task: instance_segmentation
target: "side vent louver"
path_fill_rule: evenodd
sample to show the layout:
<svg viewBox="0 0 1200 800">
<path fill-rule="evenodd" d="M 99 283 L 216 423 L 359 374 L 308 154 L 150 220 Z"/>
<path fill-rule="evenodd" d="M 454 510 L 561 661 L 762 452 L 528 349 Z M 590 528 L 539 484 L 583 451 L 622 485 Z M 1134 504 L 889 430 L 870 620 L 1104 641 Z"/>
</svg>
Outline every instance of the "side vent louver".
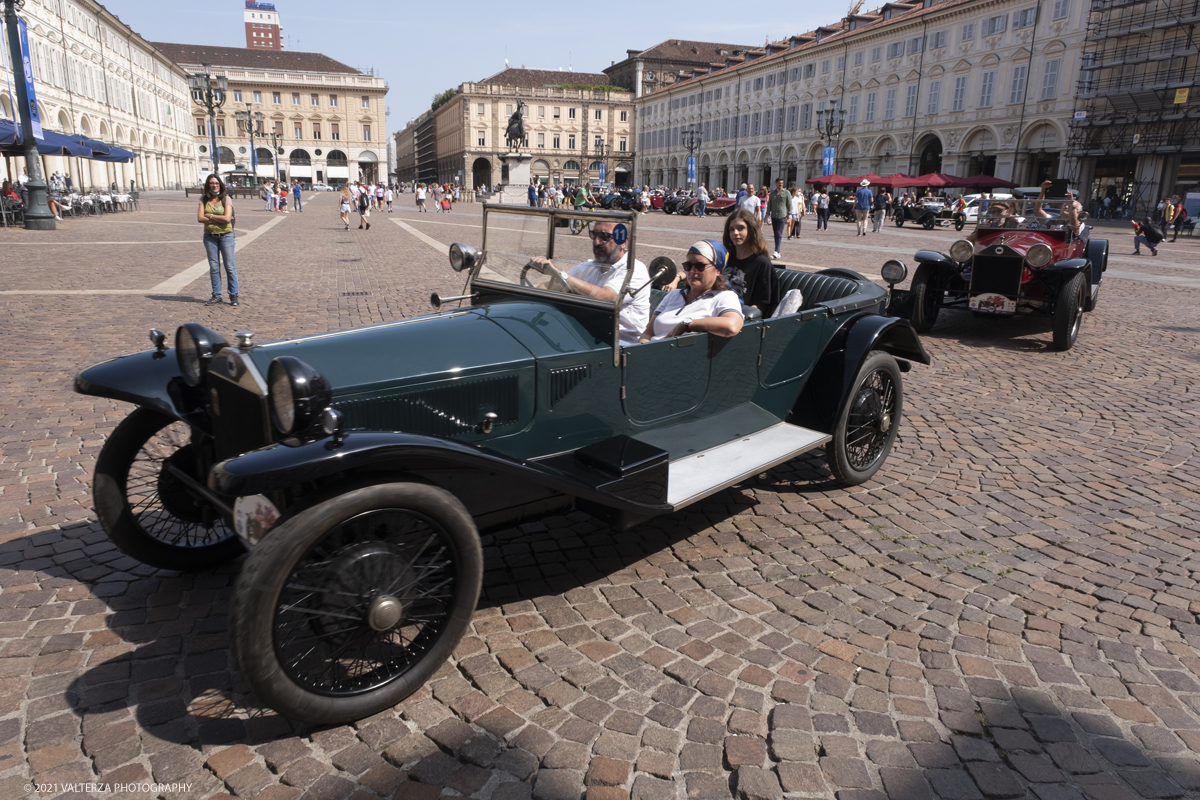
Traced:
<svg viewBox="0 0 1200 800">
<path fill-rule="evenodd" d="M 334 406 L 346 415 L 349 429 L 398 431 L 443 436 L 451 436 L 474 431 L 486 412 L 495 412 L 498 416 L 494 424 L 498 426 L 518 422 L 518 379 L 516 375 L 467 381 L 367 399 L 337 399 Z"/>
<path fill-rule="evenodd" d="M 581 365 L 553 370 L 549 372 L 549 401 L 551 409 L 562 400 L 575 388 L 589 376 L 589 365 Z"/>
</svg>

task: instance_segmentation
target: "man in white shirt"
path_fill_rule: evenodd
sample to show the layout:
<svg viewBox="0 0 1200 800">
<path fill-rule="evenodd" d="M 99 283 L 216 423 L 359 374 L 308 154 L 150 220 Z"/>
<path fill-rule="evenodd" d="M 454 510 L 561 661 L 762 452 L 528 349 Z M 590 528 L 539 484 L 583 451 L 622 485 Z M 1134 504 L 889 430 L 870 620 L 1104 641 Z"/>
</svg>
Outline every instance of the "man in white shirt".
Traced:
<svg viewBox="0 0 1200 800">
<path fill-rule="evenodd" d="M 625 282 L 627 268 L 627 242 L 620 234 L 614 239 L 619 224 L 612 222 L 596 222 L 589 231 L 594 258 L 576 265 L 567 272 L 560 271 L 549 258 L 531 257 L 529 265 L 550 277 L 552 282 L 565 287 L 569 292 L 605 301 L 615 301 Z M 633 297 L 626 297 L 621 306 L 619 329 L 621 344 L 635 344 L 649 322 L 650 277 L 646 266 L 640 261 L 635 260 L 629 290 L 639 292 Z M 620 225 L 622 232 L 627 234 L 624 225 Z M 619 245 L 616 238 L 623 239 Z"/>
</svg>

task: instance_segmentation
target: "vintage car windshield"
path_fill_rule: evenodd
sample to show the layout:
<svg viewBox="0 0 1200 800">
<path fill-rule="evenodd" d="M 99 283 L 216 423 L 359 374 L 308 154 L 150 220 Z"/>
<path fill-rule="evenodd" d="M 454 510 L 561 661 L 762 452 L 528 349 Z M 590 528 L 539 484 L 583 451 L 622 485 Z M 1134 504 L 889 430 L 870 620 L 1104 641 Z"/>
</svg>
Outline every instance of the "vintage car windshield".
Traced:
<svg viewBox="0 0 1200 800">
<path fill-rule="evenodd" d="M 978 220 L 978 227 L 982 229 L 1065 230 L 1070 224 L 1062 216 L 1063 209 L 1070 201 L 1063 199 L 1049 200 L 1027 199 L 985 199 L 980 201 Z"/>
<path fill-rule="evenodd" d="M 633 252 L 635 219 L 631 213 L 577 211 L 566 209 L 541 209 L 487 205 L 484 210 L 483 260 L 472 275 L 471 280 L 482 280 L 559 294 L 568 292 L 563 284 L 529 266 L 530 259 L 537 256 L 550 258 L 556 268 L 564 272 L 594 257 L 589 228 L 598 222 L 611 222 L 625 225 L 629 250 Z"/>
</svg>

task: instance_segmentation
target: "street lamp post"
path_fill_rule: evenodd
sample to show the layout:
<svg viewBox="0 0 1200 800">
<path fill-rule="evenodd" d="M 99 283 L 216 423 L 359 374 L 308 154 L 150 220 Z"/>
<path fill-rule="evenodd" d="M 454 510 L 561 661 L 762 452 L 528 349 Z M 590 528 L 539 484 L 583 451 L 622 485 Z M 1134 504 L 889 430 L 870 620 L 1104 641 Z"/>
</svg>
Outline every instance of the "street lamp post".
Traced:
<svg viewBox="0 0 1200 800">
<path fill-rule="evenodd" d="M 202 62 L 203 72 L 187 74 L 193 102 L 207 110 L 212 169 L 216 174 L 220 163 L 218 154 L 215 121 L 216 110 L 224 105 L 228 88 L 228 81 L 226 75 L 218 75 L 214 78 L 211 74 L 211 63 Z"/>
<path fill-rule="evenodd" d="M 40 158 L 33 129 L 33 118 L 26 82 L 32 85 L 31 65 L 23 54 L 17 11 L 23 4 L 25 0 L 4 0 L 4 13 L 12 69 L 21 124 L 22 142 L 29 179 L 26 184 L 27 204 L 24 215 L 25 228 L 31 230 L 56 230 L 55 217 L 47 202 L 47 186 L 43 179 Z M 18 54 L 22 55 L 18 69 Z"/>
<path fill-rule="evenodd" d="M 252 183 L 257 185 L 257 156 L 254 141 L 256 135 L 261 137 L 263 133 L 262 129 L 263 117 L 262 112 L 252 112 L 252 103 L 246 102 L 246 111 L 235 111 L 235 116 L 242 121 L 249 138 L 250 160 L 251 170 L 253 174 Z"/>
<path fill-rule="evenodd" d="M 284 138 L 277 132 L 273 130 L 268 134 L 264 132 L 262 135 L 264 139 L 269 137 L 272 143 L 271 152 L 274 166 L 275 182 L 278 183 L 279 179 L 279 172 L 278 157 L 282 154 L 282 150 L 278 145 Z"/>
<path fill-rule="evenodd" d="M 602 138 L 596 145 L 596 153 L 601 164 L 601 170 L 600 181 L 602 185 L 607 182 L 607 161 L 606 163 L 607 146 Z"/>
<path fill-rule="evenodd" d="M 818 110 L 817 128 L 819 136 L 828 143 L 825 147 L 833 149 L 833 158 L 826 158 L 830 172 L 825 174 L 836 172 L 836 149 L 845 124 L 844 114 L 837 106 L 838 101 L 835 99 L 830 101 L 831 108 Z"/>
<path fill-rule="evenodd" d="M 696 127 L 686 129 L 681 132 L 682 142 L 688 153 L 688 157 L 685 172 L 686 181 L 689 189 L 694 189 L 696 181 L 696 166 L 694 160 L 694 152 L 699 149 L 702 142 L 702 137 L 700 129 Z"/>
</svg>

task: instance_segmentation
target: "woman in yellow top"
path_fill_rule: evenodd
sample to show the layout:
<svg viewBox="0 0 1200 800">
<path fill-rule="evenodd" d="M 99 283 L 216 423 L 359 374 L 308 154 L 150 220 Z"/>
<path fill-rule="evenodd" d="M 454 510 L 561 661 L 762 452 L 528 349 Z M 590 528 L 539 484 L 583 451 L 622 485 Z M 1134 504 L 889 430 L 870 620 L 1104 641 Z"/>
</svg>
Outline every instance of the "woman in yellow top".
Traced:
<svg viewBox="0 0 1200 800">
<path fill-rule="evenodd" d="M 198 211 L 198 222 L 204 226 L 203 240 L 209 263 L 212 297 L 204 304 L 213 305 L 222 303 L 221 288 L 221 261 L 223 261 L 228 282 L 229 297 L 231 306 L 239 306 L 239 289 L 235 263 L 235 241 L 233 227 L 234 210 L 225 185 L 216 174 L 210 174 L 207 178 Z"/>
</svg>

